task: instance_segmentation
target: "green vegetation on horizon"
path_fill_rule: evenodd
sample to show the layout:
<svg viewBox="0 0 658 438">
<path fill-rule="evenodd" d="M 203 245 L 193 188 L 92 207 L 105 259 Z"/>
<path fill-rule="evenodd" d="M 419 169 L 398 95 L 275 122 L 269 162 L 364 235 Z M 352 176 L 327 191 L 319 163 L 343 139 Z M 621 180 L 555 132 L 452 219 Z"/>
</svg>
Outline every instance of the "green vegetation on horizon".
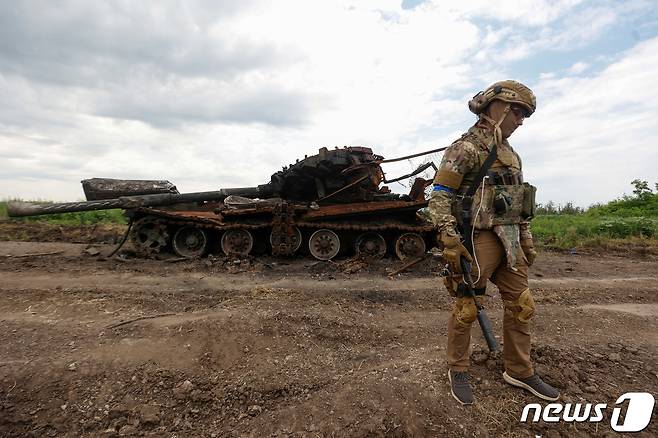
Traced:
<svg viewBox="0 0 658 438">
<path fill-rule="evenodd" d="M 587 209 L 576 207 L 571 203 L 560 206 L 550 202 L 545 205 L 538 205 L 538 213 L 531 223 L 531 230 L 538 244 L 558 248 L 571 248 L 581 246 L 601 246 L 611 241 L 622 243 L 626 242 L 658 244 L 658 184 L 656 184 L 656 193 L 653 193 L 646 181 L 635 180 L 631 183 L 634 187 L 632 196 L 626 195 L 620 198 L 604 204 L 593 205 Z"/>
</svg>

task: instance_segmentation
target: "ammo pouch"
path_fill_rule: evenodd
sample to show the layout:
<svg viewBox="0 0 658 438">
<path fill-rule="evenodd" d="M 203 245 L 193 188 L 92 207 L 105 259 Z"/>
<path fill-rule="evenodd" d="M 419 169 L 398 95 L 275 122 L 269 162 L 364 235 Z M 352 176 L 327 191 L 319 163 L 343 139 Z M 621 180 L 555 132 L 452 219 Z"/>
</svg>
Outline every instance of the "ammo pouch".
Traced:
<svg viewBox="0 0 658 438">
<path fill-rule="evenodd" d="M 524 194 L 521 215 L 524 219 L 530 219 L 534 217 L 536 213 L 536 206 L 535 199 L 537 188 L 534 186 L 526 182 L 523 183 L 524 190 Z"/>
<path fill-rule="evenodd" d="M 535 198 L 536 188 L 528 183 L 520 185 L 491 185 L 485 183 L 479 187 L 472 199 L 471 214 L 474 229 L 490 229 L 496 225 L 504 225 L 517 224 L 532 217 L 535 212 Z M 455 206 L 453 212 L 460 209 Z M 461 216 L 456 219 L 461 220 Z"/>
</svg>

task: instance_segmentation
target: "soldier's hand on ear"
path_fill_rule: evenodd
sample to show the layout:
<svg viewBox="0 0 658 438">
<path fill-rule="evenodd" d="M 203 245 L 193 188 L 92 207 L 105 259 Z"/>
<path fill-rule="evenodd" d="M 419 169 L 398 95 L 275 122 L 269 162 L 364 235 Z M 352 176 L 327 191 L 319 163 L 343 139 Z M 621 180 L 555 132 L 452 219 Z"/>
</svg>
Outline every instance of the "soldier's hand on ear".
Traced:
<svg viewBox="0 0 658 438">
<path fill-rule="evenodd" d="M 448 229 L 441 231 L 439 235 L 439 240 L 443 246 L 443 257 L 449 265 L 451 272 L 456 273 L 462 273 L 462 270 L 460 260 L 462 256 L 466 258 L 469 263 L 473 260 L 467 249 L 465 248 L 456 232 L 451 228 Z"/>
</svg>

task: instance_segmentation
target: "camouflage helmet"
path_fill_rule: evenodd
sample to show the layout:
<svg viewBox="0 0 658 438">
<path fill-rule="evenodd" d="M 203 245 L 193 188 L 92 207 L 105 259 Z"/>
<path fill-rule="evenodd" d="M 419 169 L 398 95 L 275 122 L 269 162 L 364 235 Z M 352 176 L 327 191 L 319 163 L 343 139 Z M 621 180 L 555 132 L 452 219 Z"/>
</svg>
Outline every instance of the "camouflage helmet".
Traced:
<svg viewBox="0 0 658 438">
<path fill-rule="evenodd" d="M 505 102 L 517 104 L 525 109 L 527 118 L 533 114 L 536 108 L 536 97 L 530 88 L 519 82 L 512 80 L 504 80 L 493 84 L 483 91 L 476 94 L 468 103 L 469 110 L 475 114 L 479 115 L 484 111 L 490 102 L 497 99 Z"/>
</svg>

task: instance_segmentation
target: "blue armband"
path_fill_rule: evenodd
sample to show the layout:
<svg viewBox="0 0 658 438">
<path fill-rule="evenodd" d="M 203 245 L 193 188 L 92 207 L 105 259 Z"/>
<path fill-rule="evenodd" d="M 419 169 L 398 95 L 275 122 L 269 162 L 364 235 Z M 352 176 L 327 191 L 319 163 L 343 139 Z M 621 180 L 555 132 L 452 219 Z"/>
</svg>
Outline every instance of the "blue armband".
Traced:
<svg viewBox="0 0 658 438">
<path fill-rule="evenodd" d="M 446 186 L 435 184 L 433 190 L 434 192 L 441 191 L 445 191 L 449 193 L 453 193 L 454 191 L 454 190 Z"/>
</svg>

